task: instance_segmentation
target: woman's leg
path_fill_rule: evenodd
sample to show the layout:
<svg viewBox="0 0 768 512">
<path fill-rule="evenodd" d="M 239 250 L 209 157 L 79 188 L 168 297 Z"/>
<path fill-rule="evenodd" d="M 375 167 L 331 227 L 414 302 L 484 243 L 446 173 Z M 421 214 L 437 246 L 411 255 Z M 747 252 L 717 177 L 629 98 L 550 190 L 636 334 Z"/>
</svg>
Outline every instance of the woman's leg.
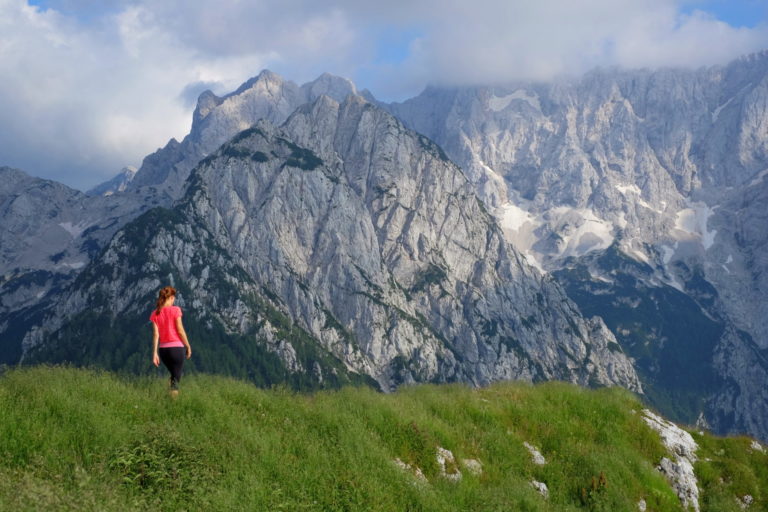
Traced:
<svg viewBox="0 0 768 512">
<path fill-rule="evenodd" d="M 186 349 L 183 347 L 171 347 L 167 348 L 160 348 L 158 351 L 160 359 L 169 371 L 171 376 L 170 386 L 172 390 L 178 390 L 178 384 L 181 378 L 186 353 Z"/>
</svg>

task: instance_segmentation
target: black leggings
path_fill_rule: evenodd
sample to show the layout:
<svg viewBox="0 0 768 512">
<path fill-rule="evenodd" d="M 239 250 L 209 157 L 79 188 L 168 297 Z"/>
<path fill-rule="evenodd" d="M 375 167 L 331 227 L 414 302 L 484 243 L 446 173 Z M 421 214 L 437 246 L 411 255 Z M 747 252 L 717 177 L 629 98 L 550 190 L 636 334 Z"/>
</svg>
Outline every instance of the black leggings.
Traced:
<svg viewBox="0 0 768 512">
<path fill-rule="evenodd" d="M 171 375 L 170 385 L 172 389 L 178 389 L 178 384 L 181 378 L 183 366 L 186 354 L 186 347 L 170 347 L 162 348 L 162 347 L 158 350 L 160 359 L 169 371 Z"/>
</svg>

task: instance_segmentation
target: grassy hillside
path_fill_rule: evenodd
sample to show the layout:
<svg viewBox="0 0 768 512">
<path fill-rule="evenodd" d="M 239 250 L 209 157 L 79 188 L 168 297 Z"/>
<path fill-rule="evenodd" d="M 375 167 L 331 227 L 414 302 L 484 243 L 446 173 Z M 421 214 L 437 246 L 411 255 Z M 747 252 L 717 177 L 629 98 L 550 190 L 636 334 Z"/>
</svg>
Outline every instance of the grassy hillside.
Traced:
<svg viewBox="0 0 768 512">
<path fill-rule="evenodd" d="M 388 396 L 363 387 L 301 394 L 281 388 L 266 390 L 232 379 L 203 375 L 185 377 L 180 398 L 174 402 L 165 394 L 164 379 L 119 377 L 109 373 L 67 368 L 40 367 L 9 371 L 0 377 L 0 507 L 4 510 L 325 510 L 437 511 L 466 510 L 499 511 L 635 510 L 642 497 L 651 511 L 681 510 L 679 501 L 655 466 L 666 453 L 659 439 L 640 418 L 641 404 L 630 393 L 616 389 L 587 390 L 560 383 L 534 385 L 504 383 L 477 390 L 457 385 L 409 387 Z M 698 467 L 702 510 L 740 510 L 735 497 L 750 494 L 755 500 L 749 510 L 768 510 L 768 455 L 751 449 L 749 438 L 719 438 L 693 433 L 700 446 Z M 463 477 L 458 484 L 442 477 L 435 457 L 438 446 L 452 451 L 458 462 L 447 471 L 461 470 Z M 423 470 L 426 483 L 394 464 L 396 458 Z M 548 464 L 535 465 L 523 442 L 538 446 Z M 470 473 L 461 459 L 477 459 L 482 465 L 482 475 Z M 529 484 L 533 479 L 547 484 L 550 495 L 546 500 Z"/>
</svg>

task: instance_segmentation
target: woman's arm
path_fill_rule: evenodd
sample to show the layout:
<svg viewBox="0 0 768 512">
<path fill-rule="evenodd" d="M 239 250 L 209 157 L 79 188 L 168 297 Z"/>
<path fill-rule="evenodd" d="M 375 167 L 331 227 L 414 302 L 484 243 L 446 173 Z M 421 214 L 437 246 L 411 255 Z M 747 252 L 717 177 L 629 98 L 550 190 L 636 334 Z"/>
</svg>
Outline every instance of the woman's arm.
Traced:
<svg viewBox="0 0 768 512">
<path fill-rule="evenodd" d="M 187 359 L 191 358 L 192 351 L 185 331 L 183 325 L 181 317 L 176 317 L 175 322 L 176 328 L 186 348 L 186 357 Z"/>
<path fill-rule="evenodd" d="M 159 366 L 160 362 L 158 354 L 158 347 L 159 333 L 157 325 L 152 321 L 153 331 L 153 352 L 152 361 L 155 366 Z"/>
</svg>

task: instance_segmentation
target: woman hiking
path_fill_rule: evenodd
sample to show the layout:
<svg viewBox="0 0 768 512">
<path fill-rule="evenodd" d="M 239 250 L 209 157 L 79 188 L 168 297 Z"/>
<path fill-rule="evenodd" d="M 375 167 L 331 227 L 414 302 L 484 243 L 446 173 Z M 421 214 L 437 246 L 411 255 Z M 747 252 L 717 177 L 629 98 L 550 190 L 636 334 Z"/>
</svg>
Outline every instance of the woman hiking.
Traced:
<svg viewBox="0 0 768 512">
<path fill-rule="evenodd" d="M 149 316 L 153 326 L 153 364 L 158 367 L 161 360 L 171 374 L 170 381 L 170 396 L 175 399 L 178 395 L 178 385 L 181 378 L 184 358 L 189 359 L 192 352 L 181 320 L 182 312 L 178 306 L 174 306 L 176 291 L 173 287 L 167 286 L 159 291 L 156 307 Z"/>
</svg>

